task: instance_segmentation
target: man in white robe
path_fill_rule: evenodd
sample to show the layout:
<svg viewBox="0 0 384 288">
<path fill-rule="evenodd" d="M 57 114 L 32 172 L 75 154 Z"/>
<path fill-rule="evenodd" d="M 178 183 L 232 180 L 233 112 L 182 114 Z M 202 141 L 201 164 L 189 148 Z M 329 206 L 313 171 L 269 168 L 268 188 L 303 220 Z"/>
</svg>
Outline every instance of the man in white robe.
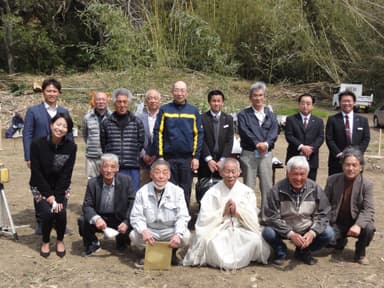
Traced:
<svg viewBox="0 0 384 288">
<path fill-rule="evenodd" d="M 231 158 L 226 158 L 220 171 L 223 180 L 218 183 L 207 191 L 201 202 L 201 206 L 195 228 L 196 233 L 193 239 L 191 246 L 186 255 L 183 262 L 184 266 L 208 265 L 224 269 L 237 269 L 247 266 L 251 261 L 255 261 L 266 264 L 270 253 L 270 247 L 263 239 L 261 235 L 261 230 L 258 221 L 255 194 L 252 189 L 238 181 L 240 173 L 240 166 L 238 160 Z"/>
</svg>

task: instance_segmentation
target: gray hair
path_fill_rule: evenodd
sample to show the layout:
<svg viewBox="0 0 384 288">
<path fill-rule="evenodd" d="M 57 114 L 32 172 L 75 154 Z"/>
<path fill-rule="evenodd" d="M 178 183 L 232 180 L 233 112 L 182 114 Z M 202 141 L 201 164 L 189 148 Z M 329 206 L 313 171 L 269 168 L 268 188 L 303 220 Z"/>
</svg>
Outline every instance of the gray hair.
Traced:
<svg viewBox="0 0 384 288">
<path fill-rule="evenodd" d="M 112 103 L 114 104 L 116 101 L 117 96 L 122 95 L 127 96 L 128 98 L 128 103 L 131 103 L 133 99 L 133 97 L 131 91 L 125 88 L 116 88 L 112 93 Z"/>
<path fill-rule="evenodd" d="M 149 95 L 149 94 L 151 91 L 155 91 L 156 93 L 160 100 L 161 98 L 161 94 L 158 90 L 154 89 L 150 89 L 146 91 L 145 95 L 145 99 L 147 99 Z"/>
<path fill-rule="evenodd" d="M 169 162 L 163 159 L 158 159 L 152 163 L 151 166 L 151 171 L 153 171 L 157 166 L 161 165 L 165 165 L 168 169 L 170 172 L 171 170 L 171 168 Z"/>
<path fill-rule="evenodd" d="M 117 165 L 119 165 L 119 160 L 117 155 L 110 153 L 104 153 L 106 154 L 102 154 L 101 159 L 101 165 L 102 165 L 104 161 L 112 160 L 116 162 Z"/>
<path fill-rule="evenodd" d="M 302 156 L 294 156 L 290 158 L 286 165 L 288 174 L 293 168 L 304 168 L 308 173 L 310 168 L 307 160 L 306 157 Z"/>
<path fill-rule="evenodd" d="M 263 90 L 264 95 L 265 94 L 267 89 L 266 86 L 267 85 L 263 82 L 257 82 L 253 84 L 252 84 L 249 89 L 249 96 L 251 96 L 254 90 Z"/>
<path fill-rule="evenodd" d="M 222 164 L 219 169 L 221 170 L 219 171 L 223 171 L 224 167 L 227 163 L 234 163 L 239 172 L 241 171 L 241 169 L 239 161 L 237 159 L 230 157 L 226 158 L 225 158 Z"/>
<path fill-rule="evenodd" d="M 341 161 L 342 164 L 344 164 L 345 160 L 349 157 L 355 157 L 359 162 L 361 166 L 364 166 L 364 158 L 363 154 L 358 148 L 352 147 L 346 147 L 348 148 L 344 149 L 343 154 Z"/>
</svg>

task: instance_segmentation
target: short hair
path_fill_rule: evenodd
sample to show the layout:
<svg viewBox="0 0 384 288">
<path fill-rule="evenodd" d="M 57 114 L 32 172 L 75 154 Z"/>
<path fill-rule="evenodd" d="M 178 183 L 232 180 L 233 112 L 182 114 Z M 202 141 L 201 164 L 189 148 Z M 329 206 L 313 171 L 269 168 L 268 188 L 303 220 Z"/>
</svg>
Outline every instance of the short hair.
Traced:
<svg viewBox="0 0 384 288">
<path fill-rule="evenodd" d="M 213 90 L 208 93 L 208 97 L 207 98 L 209 103 L 211 101 L 212 97 L 217 95 L 221 96 L 223 101 L 225 101 L 225 97 L 222 91 L 220 90 Z"/>
<path fill-rule="evenodd" d="M 52 124 L 58 120 L 59 118 L 63 118 L 66 121 L 67 125 L 67 134 L 71 132 L 72 132 L 74 124 L 72 119 L 68 113 L 64 113 L 60 112 L 62 113 L 57 113 L 52 119 L 51 117 L 50 123 Z"/>
<path fill-rule="evenodd" d="M 149 94 L 149 92 L 154 91 L 155 91 L 159 98 L 160 100 L 161 98 L 161 94 L 158 90 L 154 89 L 150 89 L 146 91 L 145 95 L 145 99 L 147 99 Z"/>
<path fill-rule="evenodd" d="M 308 173 L 310 168 L 307 160 L 306 157 L 302 156 L 292 156 L 288 161 L 286 165 L 287 169 L 287 172 L 290 173 L 293 168 L 304 168 Z"/>
<path fill-rule="evenodd" d="M 53 85 L 61 94 L 61 83 L 57 80 L 53 78 L 47 78 L 49 79 L 45 79 L 42 84 L 42 88 L 43 92 L 49 85 Z"/>
<path fill-rule="evenodd" d="M 222 164 L 219 169 L 221 170 L 219 171 L 223 171 L 224 167 L 227 163 L 234 163 L 240 173 L 241 169 L 239 161 L 237 159 L 230 157 L 227 158 L 225 158 Z"/>
<path fill-rule="evenodd" d="M 310 97 L 312 100 L 312 104 L 316 104 L 315 103 L 316 98 L 311 94 L 309 93 L 303 93 L 305 94 L 301 94 L 298 98 L 298 103 L 300 103 L 303 97 Z"/>
<path fill-rule="evenodd" d="M 348 157 L 355 157 L 359 162 L 361 166 L 364 166 L 364 162 L 365 163 L 363 154 L 358 148 L 354 147 L 348 147 L 343 150 L 343 155 L 341 159 L 341 163 L 344 164 L 344 163 Z"/>
<path fill-rule="evenodd" d="M 101 158 L 101 166 L 105 160 L 106 161 L 110 160 L 115 161 L 118 166 L 119 164 L 119 160 L 118 156 L 112 153 L 104 153 L 103 155 L 102 153 L 100 160 Z"/>
<path fill-rule="evenodd" d="M 128 98 L 128 103 L 131 103 L 133 99 L 133 97 L 131 91 L 125 88 L 116 88 L 112 93 L 112 103 L 115 104 L 117 96 L 122 95 L 127 96 Z"/>
<path fill-rule="evenodd" d="M 163 159 L 158 159 L 154 161 L 151 165 L 151 166 L 150 170 L 153 171 L 157 166 L 161 165 L 165 165 L 168 169 L 170 172 L 171 170 L 171 168 L 169 162 Z"/>
<path fill-rule="evenodd" d="M 263 82 L 257 82 L 253 84 L 250 87 L 249 92 L 249 96 L 251 96 L 254 90 L 263 90 L 264 94 L 266 93 L 267 87 L 266 89 L 266 84 Z"/>
<path fill-rule="evenodd" d="M 354 102 L 356 102 L 356 95 L 354 94 L 355 93 L 349 90 L 345 90 L 347 91 L 344 91 L 340 93 L 339 93 L 338 97 L 339 103 L 341 102 L 341 98 L 345 96 L 352 96 Z"/>
</svg>

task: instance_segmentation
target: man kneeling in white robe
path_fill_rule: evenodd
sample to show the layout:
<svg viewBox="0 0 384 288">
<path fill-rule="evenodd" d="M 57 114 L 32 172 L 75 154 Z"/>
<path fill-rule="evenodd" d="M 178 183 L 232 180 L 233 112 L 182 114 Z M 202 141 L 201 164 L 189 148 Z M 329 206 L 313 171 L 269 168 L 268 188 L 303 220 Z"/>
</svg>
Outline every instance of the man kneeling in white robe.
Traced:
<svg viewBox="0 0 384 288">
<path fill-rule="evenodd" d="M 251 261 L 255 261 L 266 264 L 270 253 L 270 247 L 264 240 L 261 235 L 261 230 L 258 222 L 255 193 L 252 189 L 238 181 L 240 173 L 240 166 L 238 160 L 231 158 L 226 158 L 219 172 L 224 179 L 209 189 L 204 196 L 201 202 L 201 206 L 195 228 L 195 233 L 191 246 L 186 255 L 183 262 L 184 266 L 208 265 L 225 269 L 237 269 L 247 266 Z"/>
</svg>

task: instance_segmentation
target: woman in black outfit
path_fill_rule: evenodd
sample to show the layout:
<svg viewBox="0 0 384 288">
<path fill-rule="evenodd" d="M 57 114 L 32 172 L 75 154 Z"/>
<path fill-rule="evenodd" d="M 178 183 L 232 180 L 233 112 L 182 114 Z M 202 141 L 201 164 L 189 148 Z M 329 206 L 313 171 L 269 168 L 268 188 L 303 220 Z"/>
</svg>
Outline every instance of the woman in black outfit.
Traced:
<svg viewBox="0 0 384 288">
<path fill-rule="evenodd" d="M 58 113 L 51 120 L 50 128 L 51 132 L 49 136 L 41 138 L 34 139 L 31 144 L 31 170 L 30 187 L 37 204 L 37 208 L 41 216 L 42 226 L 42 243 L 40 251 L 41 256 L 47 258 L 50 254 L 50 234 L 54 224 L 57 233 L 56 250 L 57 256 L 63 257 L 66 251 L 63 240 L 66 227 L 66 214 L 67 198 L 70 188 L 71 178 L 76 156 L 77 145 L 64 137 L 72 131 L 73 125 L 72 120 L 68 114 Z"/>
</svg>

